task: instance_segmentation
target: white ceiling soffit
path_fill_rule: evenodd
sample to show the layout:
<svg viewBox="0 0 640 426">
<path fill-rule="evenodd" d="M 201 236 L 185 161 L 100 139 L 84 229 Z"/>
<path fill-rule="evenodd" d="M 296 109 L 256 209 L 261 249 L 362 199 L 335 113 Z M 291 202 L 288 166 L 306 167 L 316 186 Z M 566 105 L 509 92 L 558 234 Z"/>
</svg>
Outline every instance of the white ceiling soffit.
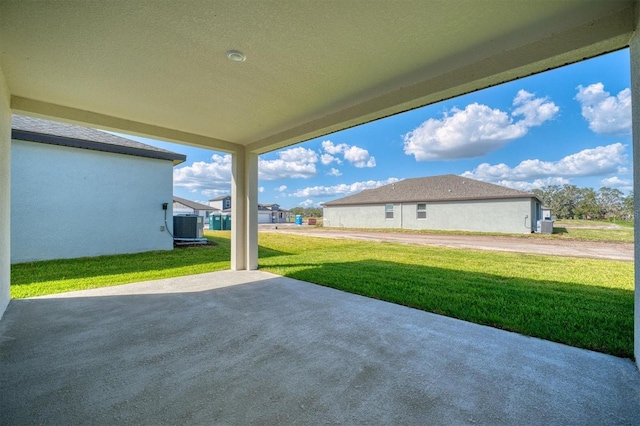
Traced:
<svg viewBox="0 0 640 426">
<path fill-rule="evenodd" d="M 261 153 L 486 87 L 626 47 L 635 26 L 636 1 L 592 0 L 540 1 L 533 0 L 301 1 L 129 1 L 40 1 L 8 0 L 0 1 L 0 64 L 12 96 L 12 108 L 17 112 L 232 152 L 239 144 Z M 230 50 L 239 50 L 247 56 L 245 62 L 233 62 L 224 55 Z"/>
</svg>

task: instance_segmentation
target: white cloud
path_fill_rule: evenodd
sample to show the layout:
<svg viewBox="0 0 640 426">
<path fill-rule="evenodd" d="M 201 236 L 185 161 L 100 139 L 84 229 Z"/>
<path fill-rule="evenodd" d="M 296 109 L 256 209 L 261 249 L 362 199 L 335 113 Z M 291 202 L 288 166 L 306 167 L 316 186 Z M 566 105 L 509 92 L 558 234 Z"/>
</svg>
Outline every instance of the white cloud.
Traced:
<svg viewBox="0 0 640 426">
<path fill-rule="evenodd" d="M 174 169 L 173 174 L 173 182 L 175 187 L 179 187 L 186 188 L 193 192 L 201 191 L 202 195 L 210 197 L 229 193 L 231 181 L 231 156 L 214 154 L 211 158 L 211 162 L 195 162 L 190 166 L 186 166 Z"/>
<path fill-rule="evenodd" d="M 317 175 L 316 164 L 318 161 L 318 156 L 313 150 L 301 147 L 297 147 L 278 152 L 278 159 L 272 160 L 267 160 L 259 159 L 259 180 L 276 180 L 290 178 L 301 178 L 305 179 L 313 177 Z"/>
<path fill-rule="evenodd" d="M 520 90 L 513 101 L 513 105 L 518 107 L 510 114 L 514 117 L 523 116 L 523 119 L 518 124 L 523 126 L 530 127 L 539 126 L 546 121 L 553 119 L 559 110 L 559 108 L 552 102 L 548 102 L 548 98 L 534 98 L 535 95 L 524 90 Z"/>
<path fill-rule="evenodd" d="M 533 182 L 521 181 L 501 180 L 493 183 L 518 190 L 531 192 L 534 189 L 541 188 L 545 186 L 554 185 L 560 185 L 560 186 L 571 183 L 568 179 L 559 177 L 552 177 L 554 178 L 536 179 Z"/>
<path fill-rule="evenodd" d="M 376 162 L 374 157 L 370 156 L 369 152 L 365 149 L 355 146 L 350 146 L 344 150 L 344 156 L 345 160 L 351 163 L 358 168 L 365 168 L 363 167 L 371 168 L 376 166 Z"/>
<path fill-rule="evenodd" d="M 332 155 L 325 153 L 320 156 L 321 162 L 324 165 L 328 165 L 334 162 L 338 163 L 336 164 L 341 164 L 342 162 L 339 158 L 335 157 Z"/>
<path fill-rule="evenodd" d="M 633 190 L 633 181 L 628 179 L 621 179 L 616 176 L 615 176 L 601 180 L 601 186 L 604 187 L 617 188 L 624 191 L 629 191 Z"/>
<path fill-rule="evenodd" d="M 265 189 L 263 186 L 259 186 L 261 187 L 258 187 L 258 191 L 259 193 L 263 193 Z"/>
<path fill-rule="evenodd" d="M 205 189 L 201 191 L 201 194 L 206 197 L 209 197 L 209 199 L 215 198 L 222 195 L 229 195 L 230 193 L 230 188 L 225 188 L 227 189 Z"/>
<path fill-rule="evenodd" d="M 591 149 L 587 149 L 565 157 L 555 162 L 544 161 L 536 159 L 523 161 L 514 168 L 510 167 L 503 163 L 495 165 L 491 165 L 487 163 L 482 163 L 472 171 L 463 172 L 462 176 L 490 182 L 509 181 L 519 181 L 552 177 L 557 178 L 564 178 L 603 175 L 616 172 L 618 168 L 627 162 L 624 145 L 619 143 L 608 145 Z"/>
<path fill-rule="evenodd" d="M 322 142 L 322 147 L 326 153 L 331 154 L 333 155 L 342 153 L 344 148 L 345 144 L 334 145 L 332 141 L 328 140 L 326 140 Z"/>
<path fill-rule="evenodd" d="M 283 192 L 287 190 L 287 186 L 286 185 L 282 185 L 276 188 L 274 189 L 279 192 Z"/>
<path fill-rule="evenodd" d="M 440 119 L 431 118 L 424 122 L 420 126 L 404 135 L 404 152 L 408 155 L 413 155 L 417 161 L 423 161 L 466 158 L 478 157 L 505 146 L 508 142 L 524 136 L 531 127 L 538 126 L 551 119 L 556 115 L 559 109 L 554 103 L 546 98 L 536 98 L 532 94 L 521 89 L 514 99 L 513 104 L 515 108 L 510 115 L 506 112 L 476 103 L 470 104 L 463 110 L 453 108 Z M 518 121 L 514 121 L 514 117 L 523 117 Z"/>
<path fill-rule="evenodd" d="M 337 177 L 342 175 L 342 174 L 339 170 L 335 168 L 331 168 L 330 172 L 326 173 L 330 176 L 335 176 Z"/>
<path fill-rule="evenodd" d="M 376 165 L 375 157 L 371 156 L 367 150 L 354 145 L 349 145 L 344 143 L 336 145 L 330 140 L 326 140 L 322 142 L 322 149 L 326 152 L 322 156 L 322 163 L 327 165 L 334 161 L 341 163 L 334 155 L 342 154 L 345 161 L 347 161 L 352 164 L 357 168 L 368 168 L 375 167 Z"/>
<path fill-rule="evenodd" d="M 185 188 L 194 193 L 199 192 L 206 197 L 213 197 L 229 193 L 231 184 L 231 155 L 227 154 L 223 155 L 213 154 L 210 162 L 200 161 L 188 166 L 174 169 L 173 174 L 174 187 Z M 265 160 L 259 159 L 259 179 L 264 180 L 272 180 L 290 178 L 309 178 L 317 175 L 316 164 L 319 156 L 312 150 L 300 147 L 279 152 L 276 160 Z"/>
<path fill-rule="evenodd" d="M 610 93 L 604 90 L 604 85 L 599 82 L 586 87 L 578 86 L 578 93 L 575 98 L 581 103 L 582 115 L 589 123 L 589 127 L 593 132 L 601 134 L 626 134 L 631 132 L 631 90 L 627 88 L 619 92 L 617 96 L 611 96 Z"/>
<path fill-rule="evenodd" d="M 347 195 L 359 192 L 365 189 L 370 189 L 400 181 L 396 178 L 389 178 L 382 181 L 373 181 L 373 180 L 357 182 L 350 184 L 341 184 L 330 186 L 319 186 L 309 187 L 295 191 L 291 196 L 296 197 L 326 197 L 340 195 Z"/>
<path fill-rule="evenodd" d="M 299 206 L 306 207 L 311 207 L 315 205 L 315 203 L 312 199 L 308 199 L 304 201 L 300 203 L 299 202 Z"/>
</svg>

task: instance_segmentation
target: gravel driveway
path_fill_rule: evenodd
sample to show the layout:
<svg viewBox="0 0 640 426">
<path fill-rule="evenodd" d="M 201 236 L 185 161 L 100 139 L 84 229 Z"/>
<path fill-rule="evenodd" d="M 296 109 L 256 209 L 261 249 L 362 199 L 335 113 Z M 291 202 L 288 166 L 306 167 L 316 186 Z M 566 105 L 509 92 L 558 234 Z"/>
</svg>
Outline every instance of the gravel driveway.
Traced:
<svg viewBox="0 0 640 426">
<path fill-rule="evenodd" d="M 384 242 L 390 242 L 431 246 L 526 253 L 545 255 L 629 261 L 634 261 L 634 247 L 633 243 L 591 242 L 568 240 L 549 240 L 545 239 L 495 236 L 469 235 L 419 234 L 330 229 L 279 224 L 277 229 L 272 225 L 260 225 L 260 232 L 288 233 L 293 234 L 327 238 L 340 238 Z"/>
</svg>

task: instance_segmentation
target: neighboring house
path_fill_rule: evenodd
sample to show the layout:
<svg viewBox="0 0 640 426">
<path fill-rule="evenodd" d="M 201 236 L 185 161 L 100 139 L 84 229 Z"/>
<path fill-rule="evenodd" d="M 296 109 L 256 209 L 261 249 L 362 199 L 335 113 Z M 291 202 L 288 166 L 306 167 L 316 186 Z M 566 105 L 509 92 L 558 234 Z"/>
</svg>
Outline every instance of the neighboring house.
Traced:
<svg viewBox="0 0 640 426">
<path fill-rule="evenodd" d="M 204 223 L 208 223 L 208 219 L 209 215 L 216 212 L 220 213 L 220 210 L 214 207 L 188 200 L 174 195 L 173 198 L 173 215 L 188 214 L 193 214 L 204 217 Z"/>
<path fill-rule="evenodd" d="M 209 200 L 209 205 L 218 209 L 224 212 L 229 212 L 231 208 L 231 195 L 225 195 Z"/>
<path fill-rule="evenodd" d="M 284 223 L 289 221 L 292 214 L 289 210 L 283 209 L 277 204 L 262 204 L 258 203 L 258 223 Z M 231 211 L 231 195 L 225 195 L 209 200 L 209 205 L 217 208 L 221 210 L 223 214 L 229 214 Z"/>
<path fill-rule="evenodd" d="M 292 214 L 289 210 L 283 209 L 277 204 L 258 204 L 258 223 L 282 223 L 289 222 Z"/>
<path fill-rule="evenodd" d="M 421 229 L 440 230 L 455 230 L 510 233 L 530 233 L 536 230 L 538 220 L 542 218 L 541 201 L 533 194 L 454 175 L 437 176 L 408 179 L 325 203 L 323 204 L 324 227 Z"/>
<path fill-rule="evenodd" d="M 168 218 L 168 227 L 172 227 L 173 166 L 185 161 L 185 156 L 97 130 L 45 120 L 13 115 L 12 120 L 11 199 L 11 263 L 19 262 L 173 249 L 173 240 L 165 228 L 165 213 Z M 167 203 L 167 211 L 163 210 L 163 203 Z"/>
</svg>

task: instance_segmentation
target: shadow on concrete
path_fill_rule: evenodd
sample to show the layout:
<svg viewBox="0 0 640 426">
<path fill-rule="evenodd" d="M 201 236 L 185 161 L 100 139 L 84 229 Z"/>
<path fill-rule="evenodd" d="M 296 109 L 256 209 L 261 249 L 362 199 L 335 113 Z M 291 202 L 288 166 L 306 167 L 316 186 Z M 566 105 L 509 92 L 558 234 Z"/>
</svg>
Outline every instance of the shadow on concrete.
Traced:
<svg viewBox="0 0 640 426">
<path fill-rule="evenodd" d="M 500 276 L 496 275 L 377 260 L 362 261 L 313 264 L 269 264 L 266 268 L 273 268 L 288 277 L 460 319 L 592 350 L 629 358 L 633 357 L 634 311 L 634 291 L 583 284 Z"/>
</svg>

